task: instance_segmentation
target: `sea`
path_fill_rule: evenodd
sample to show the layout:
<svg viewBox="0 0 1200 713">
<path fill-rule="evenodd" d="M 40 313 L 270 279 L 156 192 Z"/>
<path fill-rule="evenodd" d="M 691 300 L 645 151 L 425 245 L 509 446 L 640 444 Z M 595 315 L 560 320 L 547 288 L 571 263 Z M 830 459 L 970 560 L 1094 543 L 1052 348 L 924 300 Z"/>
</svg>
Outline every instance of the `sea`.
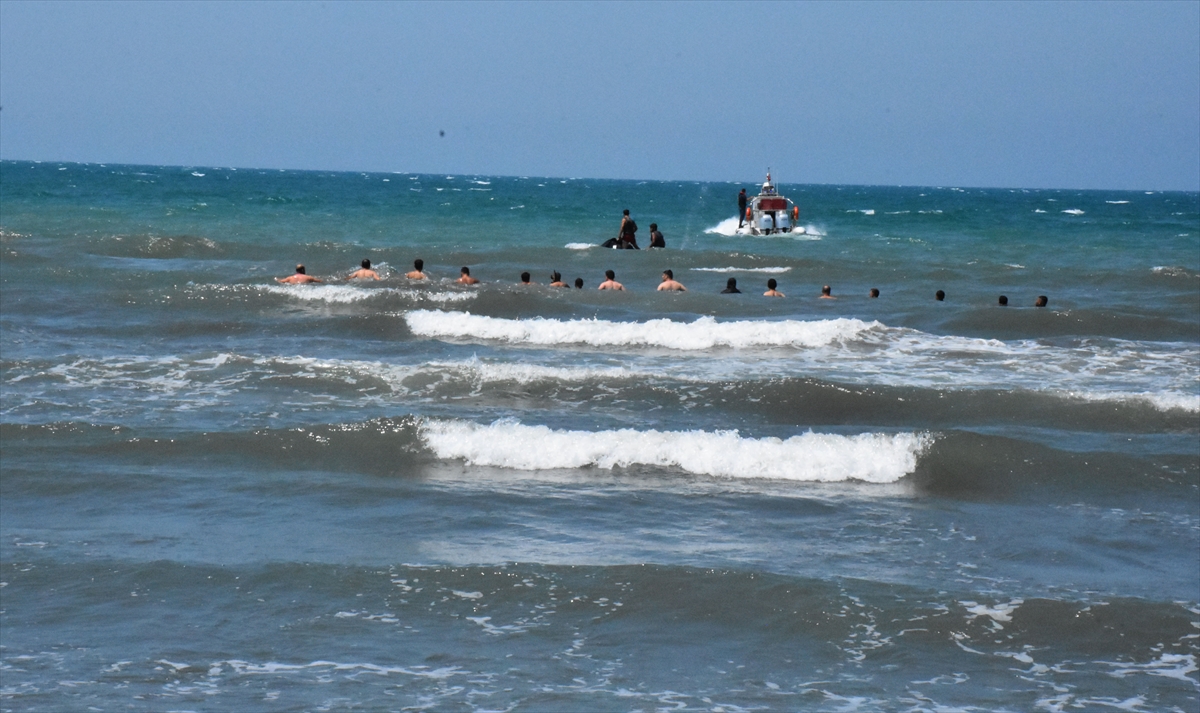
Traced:
<svg viewBox="0 0 1200 713">
<path fill-rule="evenodd" d="M 0 165 L 0 703 L 3 711 L 1200 711 L 1200 194 L 1187 192 L 810 185 L 776 174 L 778 191 L 799 205 L 801 233 L 737 236 L 737 191 L 755 194 L 763 175 L 710 183 L 4 161 Z M 666 249 L 606 250 L 628 208 L 644 247 L 656 222 Z M 279 284 L 301 262 L 320 284 Z M 382 280 L 345 279 L 367 258 Z M 656 291 L 667 268 L 688 291 Z M 625 291 L 597 290 L 609 269 Z M 583 288 L 548 286 L 554 271 Z M 419 258 L 428 280 L 406 278 Z M 464 265 L 481 284 L 456 283 Z M 786 297 L 764 297 L 769 278 Z"/>
</svg>

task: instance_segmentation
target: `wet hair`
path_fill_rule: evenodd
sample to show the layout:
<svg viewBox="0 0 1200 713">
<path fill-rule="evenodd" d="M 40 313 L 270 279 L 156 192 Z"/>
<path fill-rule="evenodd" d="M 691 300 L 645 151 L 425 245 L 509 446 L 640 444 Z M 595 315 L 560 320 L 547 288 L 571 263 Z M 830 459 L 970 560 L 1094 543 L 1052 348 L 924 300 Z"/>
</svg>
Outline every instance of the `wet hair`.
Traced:
<svg viewBox="0 0 1200 713">
<path fill-rule="evenodd" d="M 614 280 L 615 278 L 615 274 L 613 270 L 610 269 L 605 271 L 605 275 L 608 280 Z"/>
<path fill-rule="evenodd" d="M 821 291 L 823 295 L 827 296 L 831 296 L 831 287 L 828 285 L 824 285 L 826 286 L 823 286 Z"/>
<path fill-rule="evenodd" d="M 361 262 L 361 267 L 364 269 L 370 269 L 371 263 L 369 259 L 363 259 Z"/>
<path fill-rule="evenodd" d="M 769 290 L 775 290 L 777 286 L 777 282 L 775 278 L 770 278 L 767 282 L 767 286 Z"/>
<path fill-rule="evenodd" d="M 998 302 L 999 306 L 1007 306 L 1008 302 L 1008 299 L 1006 295 L 999 295 Z"/>
<path fill-rule="evenodd" d="M 584 285 L 584 281 L 581 277 L 577 277 L 575 280 L 575 287 L 579 289 L 582 289 Z"/>
<path fill-rule="evenodd" d="M 667 276 L 669 280 L 670 279 L 673 280 L 673 272 L 671 269 L 667 269 L 663 271 L 663 274 Z"/>
<path fill-rule="evenodd" d="M 630 212 L 628 209 L 624 209 L 623 214 L 624 215 L 628 216 Z"/>
<path fill-rule="evenodd" d="M 945 296 L 945 292 L 942 290 L 938 290 L 935 295 L 936 301 L 944 301 Z"/>
<path fill-rule="evenodd" d="M 1044 295 L 1041 295 L 1036 298 L 1035 305 L 1037 307 L 1042 307 L 1047 306 L 1048 302 L 1048 297 Z"/>
<path fill-rule="evenodd" d="M 523 283 L 528 283 L 530 280 L 530 272 L 522 272 L 520 278 Z"/>
<path fill-rule="evenodd" d="M 551 282 L 557 282 L 561 281 L 561 274 L 557 271 L 553 271 L 551 274 Z"/>
<path fill-rule="evenodd" d="M 469 276 L 470 272 L 469 267 L 465 266 L 464 265 L 461 269 L 461 274 Z"/>
<path fill-rule="evenodd" d="M 732 277 L 730 277 L 727 281 L 727 288 L 736 288 L 736 278 Z"/>
<path fill-rule="evenodd" d="M 657 230 L 657 226 L 658 227 L 656 223 L 652 223 L 650 224 L 650 228 L 653 232 L 653 230 Z"/>
<path fill-rule="evenodd" d="M 879 288 L 871 288 L 869 294 L 870 298 L 878 298 L 880 293 L 878 289 Z"/>
<path fill-rule="evenodd" d="M 413 262 L 415 270 L 419 271 L 423 270 L 423 266 L 424 264 L 422 259 L 417 259 Z"/>
<path fill-rule="evenodd" d="M 306 274 L 305 266 L 302 264 L 298 264 L 296 267 L 296 273 L 299 274 Z"/>
</svg>

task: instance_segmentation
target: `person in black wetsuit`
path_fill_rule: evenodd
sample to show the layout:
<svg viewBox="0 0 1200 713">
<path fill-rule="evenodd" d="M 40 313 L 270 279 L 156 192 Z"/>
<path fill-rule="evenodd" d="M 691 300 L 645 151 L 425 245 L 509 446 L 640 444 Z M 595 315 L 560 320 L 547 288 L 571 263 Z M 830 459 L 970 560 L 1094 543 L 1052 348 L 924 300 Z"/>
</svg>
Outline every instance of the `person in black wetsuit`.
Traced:
<svg viewBox="0 0 1200 713">
<path fill-rule="evenodd" d="M 743 227 L 748 200 L 748 198 L 745 190 L 743 187 L 738 196 L 738 204 L 739 208 L 738 212 L 739 220 L 739 228 Z"/>
<path fill-rule="evenodd" d="M 650 232 L 651 239 L 648 247 L 653 248 L 665 248 L 665 241 L 661 232 L 659 231 L 656 223 L 651 223 L 650 226 L 651 234 Z"/>
<path fill-rule="evenodd" d="M 637 223 L 629 216 L 629 209 L 623 210 L 623 216 L 618 235 L 618 247 L 626 249 L 640 249 L 636 240 Z"/>
<path fill-rule="evenodd" d="M 727 281 L 727 286 L 722 292 L 722 294 L 728 294 L 735 293 L 740 294 L 741 292 L 736 285 L 736 278 L 730 277 Z"/>
</svg>

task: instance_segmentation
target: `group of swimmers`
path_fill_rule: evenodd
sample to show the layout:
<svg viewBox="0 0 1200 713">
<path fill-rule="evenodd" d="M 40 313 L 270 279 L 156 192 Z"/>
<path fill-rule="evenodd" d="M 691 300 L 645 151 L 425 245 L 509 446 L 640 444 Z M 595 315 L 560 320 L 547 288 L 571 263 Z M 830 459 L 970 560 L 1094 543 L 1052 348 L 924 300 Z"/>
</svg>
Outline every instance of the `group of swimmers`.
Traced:
<svg viewBox="0 0 1200 713">
<path fill-rule="evenodd" d="M 320 283 L 324 281 L 307 274 L 304 264 L 298 264 L 294 274 L 283 278 L 275 278 L 280 284 L 297 284 Z M 687 292 L 687 288 L 675 278 L 671 269 L 665 269 L 662 274 L 657 291 Z M 377 280 L 383 279 L 371 266 L 370 259 L 363 259 L 359 269 L 349 274 L 345 279 L 350 280 L 366 279 Z M 624 291 L 625 287 L 615 279 L 615 272 L 610 269 L 605 271 L 605 280 L 599 285 L 598 290 Z M 413 265 L 414 269 L 404 275 L 410 280 L 424 280 L 429 278 L 423 271 L 424 263 L 422 259 L 415 259 Z M 455 283 L 469 285 L 480 284 L 479 280 L 471 275 L 469 267 L 463 266 Z M 765 297 L 786 297 L 779 289 L 776 278 L 768 278 Z M 549 286 L 557 288 L 569 288 L 558 271 L 552 271 Z M 741 294 L 736 278 L 730 277 L 722 294 Z M 825 284 L 821 290 L 820 299 L 834 300 L 831 287 Z M 529 272 L 521 272 L 519 285 L 535 285 Z M 1048 303 L 1048 297 L 1040 294 L 1035 301 L 1035 307 L 1045 307 Z M 584 279 L 578 276 L 573 282 L 576 289 L 584 288 Z M 946 296 L 944 290 L 936 290 L 935 301 L 944 301 Z M 1005 295 L 999 295 L 998 306 L 1007 306 L 1009 298 Z M 869 298 L 878 298 L 880 294 L 879 288 L 870 288 Z"/>
</svg>

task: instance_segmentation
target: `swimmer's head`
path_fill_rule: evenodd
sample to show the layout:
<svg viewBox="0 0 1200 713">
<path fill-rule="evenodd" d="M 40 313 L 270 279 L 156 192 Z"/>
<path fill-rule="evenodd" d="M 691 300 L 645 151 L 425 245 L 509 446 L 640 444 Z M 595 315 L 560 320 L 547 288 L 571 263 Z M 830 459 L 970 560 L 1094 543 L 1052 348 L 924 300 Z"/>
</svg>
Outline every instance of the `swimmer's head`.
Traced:
<svg viewBox="0 0 1200 713">
<path fill-rule="evenodd" d="M 298 264 L 296 267 L 296 273 L 299 274 L 306 274 L 305 266 L 302 264 Z"/>
<path fill-rule="evenodd" d="M 626 208 L 623 212 L 624 217 L 625 216 L 628 216 L 630 213 L 631 212 L 627 209 Z"/>
<path fill-rule="evenodd" d="M 831 288 L 828 284 L 822 287 L 821 294 L 824 296 L 831 296 Z"/>
<path fill-rule="evenodd" d="M 614 280 L 615 278 L 615 272 L 610 269 L 605 271 L 605 275 L 608 280 Z"/>
<path fill-rule="evenodd" d="M 551 275 L 551 282 L 557 282 L 561 281 L 561 274 L 557 271 L 553 271 Z"/>
<path fill-rule="evenodd" d="M 673 280 L 673 271 L 670 269 L 665 269 L 662 274 L 665 277 L 669 280 Z"/>
<path fill-rule="evenodd" d="M 415 259 L 413 265 L 414 263 L 414 268 L 418 271 L 422 271 L 424 263 L 422 259 Z"/>
<path fill-rule="evenodd" d="M 879 288 L 871 288 L 869 292 L 869 296 L 872 298 L 878 298 L 880 293 L 878 289 Z"/>
<path fill-rule="evenodd" d="M 727 288 L 731 289 L 736 288 L 736 278 L 730 277 L 727 281 Z"/>
<path fill-rule="evenodd" d="M 371 263 L 369 259 L 365 259 L 361 261 L 361 267 L 364 269 L 370 269 Z"/>
<path fill-rule="evenodd" d="M 1006 295 L 1000 295 L 998 299 L 998 306 L 1007 306 L 1008 302 L 1008 299 Z"/>
<path fill-rule="evenodd" d="M 777 282 L 775 278 L 770 278 L 767 282 L 767 286 L 769 290 L 775 290 L 777 286 Z"/>
<path fill-rule="evenodd" d="M 651 223 L 650 226 L 650 228 L 652 231 L 657 230 L 658 227 L 656 223 Z"/>
<path fill-rule="evenodd" d="M 1044 295 L 1041 295 L 1036 298 L 1035 305 L 1037 307 L 1043 307 L 1047 306 L 1048 302 L 1048 297 Z"/>
<path fill-rule="evenodd" d="M 460 271 L 462 275 L 469 276 L 470 272 L 469 267 L 465 266 L 463 266 Z"/>
<path fill-rule="evenodd" d="M 938 290 L 935 295 L 936 301 L 944 301 L 945 296 L 945 292 L 942 290 Z"/>
<path fill-rule="evenodd" d="M 576 289 L 582 289 L 584 285 L 584 281 L 581 277 L 577 277 L 574 282 Z"/>
<path fill-rule="evenodd" d="M 520 278 L 522 283 L 530 283 L 530 272 L 522 272 Z"/>
</svg>

